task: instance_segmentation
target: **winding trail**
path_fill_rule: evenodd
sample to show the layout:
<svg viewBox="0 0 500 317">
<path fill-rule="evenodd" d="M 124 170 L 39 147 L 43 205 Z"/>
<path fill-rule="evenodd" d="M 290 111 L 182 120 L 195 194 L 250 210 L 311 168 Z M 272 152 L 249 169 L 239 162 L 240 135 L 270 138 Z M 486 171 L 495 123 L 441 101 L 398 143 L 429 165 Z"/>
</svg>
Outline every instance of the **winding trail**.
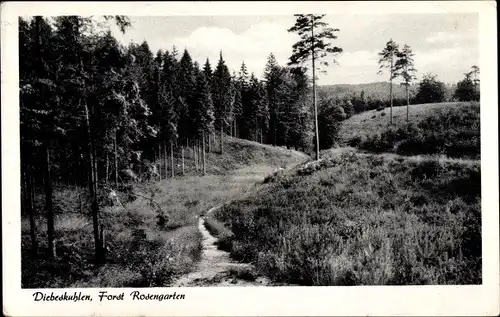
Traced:
<svg viewBox="0 0 500 317">
<path fill-rule="evenodd" d="M 170 286 L 175 287 L 204 286 L 281 286 L 282 284 L 271 282 L 269 278 L 257 274 L 254 266 L 249 263 L 240 263 L 233 260 L 228 252 L 218 249 L 217 243 L 218 239 L 212 235 L 210 233 L 205 226 L 205 220 L 203 216 L 200 216 L 198 222 L 198 228 L 202 235 L 202 252 L 200 261 L 197 263 L 193 271 L 174 280 Z M 249 182 L 256 184 L 263 181 L 266 176 L 277 169 L 268 167 L 262 168 L 256 168 L 254 165 L 239 169 L 230 175 L 231 178 Z M 285 169 L 290 169 L 305 161 L 308 157 L 306 154 L 292 150 L 287 150 L 300 159 L 287 165 Z M 206 213 L 206 217 L 222 206 L 222 205 L 210 208 Z"/>
<path fill-rule="evenodd" d="M 203 217 L 199 217 L 198 227 L 203 237 L 202 244 L 203 248 L 201 258 L 193 272 L 182 276 L 172 283 L 172 287 L 201 286 L 263 286 L 270 285 L 270 281 L 264 277 L 256 277 L 254 273 L 255 271 L 252 265 L 247 263 L 238 263 L 231 259 L 229 253 L 218 249 L 217 244 L 218 239 L 211 235 L 205 226 L 205 221 Z M 216 206 L 207 211 L 207 215 L 220 207 Z"/>
</svg>

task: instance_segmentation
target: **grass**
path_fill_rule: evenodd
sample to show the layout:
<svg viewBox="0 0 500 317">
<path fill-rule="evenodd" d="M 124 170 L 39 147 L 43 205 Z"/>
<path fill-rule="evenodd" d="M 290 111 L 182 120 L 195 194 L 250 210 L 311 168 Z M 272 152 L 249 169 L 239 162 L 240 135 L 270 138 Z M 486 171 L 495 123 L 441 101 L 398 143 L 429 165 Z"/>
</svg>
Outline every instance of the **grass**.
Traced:
<svg viewBox="0 0 500 317">
<path fill-rule="evenodd" d="M 186 153 L 187 176 L 134 185 L 132 191 L 146 197 L 152 197 L 161 208 L 165 217 L 163 223 L 159 222 L 157 207 L 141 196 L 129 201 L 126 193 L 119 194 L 125 207 L 101 205 L 101 221 L 104 229 L 107 249 L 106 264 L 99 268 L 93 266 L 94 246 L 90 210 L 84 188 L 59 186 L 54 189 L 55 221 L 57 260 L 48 260 L 46 256 L 46 222 L 43 212 L 44 207 L 42 194 L 36 196 L 35 204 L 38 241 L 40 245 L 37 254 L 30 253 L 29 220 L 22 216 L 22 288 L 103 287 L 157 287 L 168 286 L 176 276 L 189 272 L 199 258 L 201 251 L 201 235 L 197 228 L 198 217 L 210 208 L 238 197 L 243 197 L 256 188 L 255 183 L 263 180 L 265 175 L 282 165 L 296 164 L 305 159 L 305 155 L 285 149 L 259 145 L 253 142 L 229 138 L 225 144 L 225 154 L 211 153 L 207 155 L 209 176 L 198 176 L 190 152 Z"/>
<path fill-rule="evenodd" d="M 210 216 L 205 218 L 205 225 L 210 234 L 217 238 L 217 245 L 219 249 L 227 251 L 231 251 L 232 241 L 234 234 L 220 222 Z"/>
<path fill-rule="evenodd" d="M 346 120 L 342 124 L 339 135 L 342 144 L 346 145 L 351 140 L 357 138 L 364 138 L 378 135 L 387 130 L 390 120 L 389 113 L 391 109 L 387 108 L 383 111 L 371 110 L 357 114 Z M 428 104 L 410 105 L 409 112 L 410 122 L 417 123 L 430 117 L 443 110 L 450 109 L 460 109 L 464 107 L 468 107 L 470 103 L 454 102 L 448 102 L 444 103 L 434 103 Z M 393 122 L 396 127 L 406 124 L 406 106 L 393 107 Z"/>
<path fill-rule="evenodd" d="M 253 262 L 259 271 L 276 281 L 304 285 L 374 285 L 481 284 L 481 222 L 480 199 L 480 166 L 478 161 L 447 160 L 430 157 L 404 157 L 396 155 L 359 154 L 354 150 L 346 150 L 317 162 L 310 162 L 268 182 L 255 194 L 216 211 L 214 215 L 234 233 L 231 254 L 237 259 Z"/>
</svg>

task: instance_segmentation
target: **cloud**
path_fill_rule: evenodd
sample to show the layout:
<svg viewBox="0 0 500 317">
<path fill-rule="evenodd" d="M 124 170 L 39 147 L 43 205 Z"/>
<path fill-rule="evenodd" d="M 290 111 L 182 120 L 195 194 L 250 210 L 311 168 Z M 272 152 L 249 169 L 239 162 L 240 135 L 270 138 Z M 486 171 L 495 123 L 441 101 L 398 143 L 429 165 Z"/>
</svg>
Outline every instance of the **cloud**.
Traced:
<svg viewBox="0 0 500 317">
<path fill-rule="evenodd" d="M 237 34 L 228 28 L 210 27 L 199 27 L 186 37 L 172 39 L 171 44 L 177 46 L 179 50 L 187 49 L 194 59 L 202 64 L 208 56 L 214 68 L 219 56 L 219 52 L 223 51 L 223 57 L 231 71 L 233 70 L 238 71 L 243 60 L 248 68 L 249 73 L 253 72 L 259 77 L 261 76 L 268 56 L 272 52 L 280 64 L 285 64 L 291 53 L 291 48 L 294 41 L 293 35 L 289 34 L 283 26 L 278 23 L 263 22 L 253 25 L 244 32 Z"/>
<path fill-rule="evenodd" d="M 386 75 L 377 75 L 378 67 L 378 54 L 388 38 L 393 38 L 399 43 L 409 44 L 414 50 L 416 67 L 419 75 L 428 72 L 434 72 L 443 81 L 458 81 L 470 66 L 478 63 L 477 28 L 474 23 L 453 16 L 449 18 L 410 15 L 396 16 L 398 23 L 394 22 L 394 16 L 357 16 L 326 16 L 331 26 L 340 28 L 339 37 L 334 43 L 343 48 L 344 52 L 337 57 L 338 65 L 329 64 L 326 75 L 318 74 L 320 84 L 371 82 L 386 80 Z M 263 18 L 234 17 L 223 18 L 194 18 L 173 20 L 169 17 L 153 21 L 149 18 L 137 19 L 135 26 L 125 36 L 116 31 L 117 37 L 124 43 L 128 43 L 132 40 L 137 43 L 147 40 L 153 53 L 159 49 L 170 50 L 174 44 L 180 52 L 187 48 L 194 61 L 203 64 L 207 57 L 215 68 L 221 49 L 229 71 L 238 73 L 242 61 L 246 63 L 249 73 L 254 72 L 258 77 L 262 76 L 268 55 L 272 52 L 280 65 L 286 65 L 292 52 L 292 46 L 299 37 L 286 31 L 293 24 L 293 18 L 280 16 Z M 401 28 L 395 29 L 389 26 L 397 23 Z"/>
<path fill-rule="evenodd" d="M 338 61 L 341 66 L 346 67 L 377 67 L 378 61 L 378 54 L 376 51 L 360 50 L 361 51 L 349 52 L 344 52 L 339 56 Z"/>
<path fill-rule="evenodd" d="M 454 62 L 462 63 L 462 57 L 466 56 L 467 52 L 463 49 L 459 47 L 453 48 L 447 48 L 437 49 L 426 51 L 415 52 L 415 55 L 414 59 L 417 65 L 424 66 L 430 66 L 438 64 L 444 64 L 453 65 Z"/>
<path fill-rule="evenodd" d="M 458 34 L 451 33 L 440 31 L 426 38 L 426 42 L 431 43 L 440 43 L 453 41 L 461 38 L 462 36 Z"/>
</svg>

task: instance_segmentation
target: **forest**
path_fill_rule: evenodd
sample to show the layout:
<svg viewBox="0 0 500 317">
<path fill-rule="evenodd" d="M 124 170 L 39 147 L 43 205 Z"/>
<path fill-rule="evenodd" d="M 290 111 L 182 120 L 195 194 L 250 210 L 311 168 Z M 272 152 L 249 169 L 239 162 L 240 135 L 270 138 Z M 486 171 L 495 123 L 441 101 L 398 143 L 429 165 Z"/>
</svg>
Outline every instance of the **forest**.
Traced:
<svg viewBox="0 0 500 317">
<path fill-rule="evenodd" d="M 130 25 L 128 18 L 123 16 L 105 17 L 105 24 L 93 17 L 62 16 L 51 19 L 38 16 L 29 20 L 19 19 L 21 154 L 24 206 L 30 214 L 34 192 L 45 192 L 48 221 L 49 250 L 53 250 L 53 214 L 52 193 L 54 184 L 77 186 L 88 186 L 94 215 L 98 215 L 98 196 L 103 188 L 119 188 L 121 183 L 133 180 L 159 179 L 184 175 L 184 153 L 188 147 L 197 153 L 196 168 L 205 173 L 205 152 L 224 151 L 224 138 L 233 136 L 263 143 L 304 149 L 310 124 L 305 99 L 308 92 L 308 79 L 303 67 L 281 67 L 271 52 L 264 73 L 265 81 L 257 79 L 255 74 L 248 74 L 244 61 L 237 75 L 226 67 L 222 50 L 214 68 L 208 58 L 203 66 L 193 61 L 187 49 L 181 53 L 174 47 L 169 51 L 151 52 L 147 42 L 125 46 L 118 43 L 109 29 L 109 22 L 114 21 L 124 33 Z M 98 221 L 94 220 L 95 237 L 98 241 Z M 215 144 L 216 133 L 220 142 Z"/>
<path fill-rule="evenodd" d="M 61 254 L 71 254 L 71 261 L 81 261 L 83 252 L 91 247 L 95 269 L 117 260 L 133 272 L 118 285 L 133 285 L 134 268 L 142 270 L 139 285 L 157 286 L 172 282 L 173 275 L 187 272 L 199 256 L 202 241 L 195 223 L 201 213 L 223 198 L 228 201 L 254 186 L 246 180 L 260 175 L 252 174 L 251 167 L 264 174 L 280 165 L 286 167 L 310 159 L 316 152 L 316 161 L 320 161 L 320 151 L 340 146 L 347 127 L 356 126 L 349 133 L 356 134 L 371 126 L 392 128 L 389 132 L 363 138 L 352 136 L 343 140 L 347 145 L 378 153 L 394 151 L 399 154 L 421 154 L 422 146 L 435 141 L 428 152 L 460 157 L 468 153 L 475 159 L 479 154 L 478 109 L 463 111 L 458 106 L 435 120 L 411 125 L 426 108 L 419 104 L 440 104 L 447 101 L 479 102 L 479 68 L 475 65 L 455 87 L 447 87 L 432 74 L 424 74 L 417 85 L 412 50 L 407 44 L 401 49 L 391 38 L 379 54 L 380 71 L 389 81 L 388 85 L 365 84 L 358 87 L 332 86 L 317 86 L 315 71 L 328 66 L 321 58 L 341 53 L 342 49 L 326 41 L 336 39 L 337 29 L 328 28 L 321 15 L 297 15 L 296 24 L 287 31 L 299 33 L 301 40 L 293 46 L 294 52 L 287 65 L 280 65 L 273 53 L 269 52 L 263 74 L 249 73 L 244 61 L 238 71 L 229 69 L 221 49 L 217 62 L 207 59 L 201 64 L 194 60 L 186 48 L 181 52 L 174 46 L 167 50 L 151 51 L 148 42 L 120 44 L 109 28 L 114 23 L 124 34 L 132 26 L 129 18 L 124 16 L 82 17 L 70 16 L 19 18 L 19 76 L 21 155 L 21 202 L 23 219 L 29 219 L 29 239 L 24 235 L 23 258 L 50 261 L 48 271 L 57 271 L 55 263 L 62 263 Z M 70 230 L 56 230 L 55 217 L 64 213 L 65 203 L 80 206 L 65 208 L 78 213 Z M 73 238 L 78 235 L 81 245 L 77 251 L 65 252 L 60 234 Z M 88 278 L 85 267 L 79 272 L 64 278 L 66 285 Z M 38 277 L 23 263 L 27 285 L 39 285 Z M 166 262 L 173 250 L 182 250 L 174 265 L 165 273 Z M 138 197 L 148 200 L 148 205 L 137 203 L 135 214 L 124 206 Z M 435 127 L 447 118 L 456 123 L 444 132 Z M 240 178 L 230 174 L 228 166 L 244 168 Z M 92 232 L 85 232 L 87 224 L 79 225 L 80 218 L 91 219 Z M 223 213 L 218 218 L 228 226 L 233 216 Z M 149 264 L 167 277 L 150 276 Z M 208 218 L 207 226 L 225 228 L 214 219 Z M 108 205 L 121 205 L 125 213 L 107 209 Z M 146 237 L 146 230 L 153 231 L 161 242 Z M 167 234 L 177 235 L 175 244 L 168 245 Z M 141 186 L 152 194 L 146 197 L 134 188 Z M 254 228 L 253 216 L 240 222 Z M 154 200 L 156 187 L 163 202 Z M 261 231 L 252 231 L 252 238 L 260 238 Z M 246 245 L 235 244 L 233 254 Z M 201 192 L 210 196 L 202 203 Z M 68 192 L 68 198 L 53 201 Z M 312 69 L 305 67 L 312 58 Z M 164 212 L 173 205 L 178 209 Z M 388 107 L 390 114 L 382 120 Z M 323 29 L 314 36 L 314 29 Z M 397 131 L 396 124 L 405 124 Z"/>
</svg>

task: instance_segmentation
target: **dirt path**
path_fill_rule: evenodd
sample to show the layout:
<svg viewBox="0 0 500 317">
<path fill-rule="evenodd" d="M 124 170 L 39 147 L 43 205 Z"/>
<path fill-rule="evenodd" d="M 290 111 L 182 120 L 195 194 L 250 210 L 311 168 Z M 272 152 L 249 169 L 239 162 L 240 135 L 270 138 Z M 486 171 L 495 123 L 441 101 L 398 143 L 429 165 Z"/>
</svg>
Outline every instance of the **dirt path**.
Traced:
<svg viewBox="0 0 500 317">
<path fill-rule="evenodd" d="M 256 277 L 254 268 L 251 264 L 243 263 L 237 263 L 231 259 L 229 253 L 218 249 L 217 246 L 217 239 L 209 233 L 205 226 L 204 218 L 200 216 L 198 226 L 203 237 L 202 244 L 203 249 L 201 259 L 194 271 L 186 275 L 182 276 L 171 285 L 175 287 L 196 286 L 262 286 L 269 285 L 270 281 L 264 277 Z M 215 207 L 206 212 L 209 214 L 219 207 Z"/>
</svg>

